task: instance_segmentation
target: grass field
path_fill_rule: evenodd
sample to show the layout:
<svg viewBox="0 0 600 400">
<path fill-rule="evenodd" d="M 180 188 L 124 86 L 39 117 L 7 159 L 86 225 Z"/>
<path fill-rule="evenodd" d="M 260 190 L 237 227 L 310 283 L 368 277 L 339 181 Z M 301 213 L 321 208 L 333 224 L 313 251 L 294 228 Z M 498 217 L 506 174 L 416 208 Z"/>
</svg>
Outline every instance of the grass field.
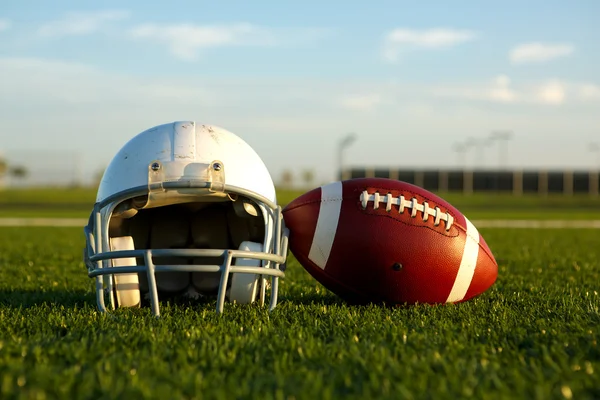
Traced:
<svg viewBox="0 0 600 400">
<path fill-rule="evenodd" d="M 110 317 L 96 312 L 93 285 L 82 262 L 83 234 L 81 228 L 1 227 L 0 234 L 0 399 L 94 398 L 211 399 L 255 398 L 266 399 L 463 399 L 600 399 L 600 229 L 480 229 L 500 264 L 498 280 L 491 289 L 476 299 L 457 305 L 386 308 L 382 306 L 348 306 L 312 279 L 292 257 L 281 286 L 279 306 L 270 314 L 259 307 L 227 304 L 223 316 L 216 316 L 213 302 L 188 305 L 161 303 L 162 319 L 153 319 L 148 309 L 120 310 Z M 491 218 L 536 215 L 540 218 L 600 217 L 596 201 L 585 198 L 555 199 L 446 198 L 465 209 L 484 212 Z M 75 204 L 86 218 L 91 197 L 57 194 L 37 208 L 41 194 L 0 194 L 3 216 L 16 216 L 18 208 L 33 217 L 52 210 L 64 210 L 69 217 Z"/>
<path fill-rule="evenodd" d="M 588 195 L 576 195 L 568 197 L 560 195 L 551 195 L 544 197 L 533 195 L 515 196 L 508 194 L 475 194 L 468 196 L 455 193 L 440 193 L 440 195 L 458 208 L 471 219 L 534 219 L 538 220 L 549 219 L 600 219 L 600 197 L 595 198 Z M 85 188 L 58 190 L 50 189 L 0 190 L 0 217 L 70 217 L 87 218 L 95 199 L 95 190 Z M 304 192 L 304 190 L 278 190 L 278 200 L 283 206 Z"/>
</svg>

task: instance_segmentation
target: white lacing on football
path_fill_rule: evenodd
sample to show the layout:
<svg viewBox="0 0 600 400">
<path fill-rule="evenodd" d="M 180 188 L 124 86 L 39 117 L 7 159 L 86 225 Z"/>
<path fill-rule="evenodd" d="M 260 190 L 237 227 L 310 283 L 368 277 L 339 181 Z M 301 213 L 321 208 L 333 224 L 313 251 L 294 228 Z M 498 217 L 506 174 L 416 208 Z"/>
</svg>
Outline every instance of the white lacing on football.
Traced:
<svg viewBox="0 0 600 400">
<path fill-rule="evenodd" d="M 423 217 L 423 221 L 428 221 L 429 217 L 434 217 L 434 226 L 439 226 L 442 220 L 445 222 L 445 230 L 449 231 L 454 222 L 454 218 L 447 212 L 442 212 L 440 207 L 430 208 L 427 202 L 419 203 L 416 198 L 408 200 L 403 196 L 398 197 L 394 197 L 389 193 L 385 195 L 380 195 L 378 191 L 370 195 L 366 190 L 361 193 L 360 198 L 363 210 L 367 208 L 369 202 L 373 202 L 374 209 L 378 209 L 381 203 L 385 203 L 387 213 L 392 211 L 392 205 L 397 205 L 400 214 L 404 213 L 405 209 L 411 209 L 411 218 L 417 218 L 418 212 L 422 212 Z"/>
</svg>

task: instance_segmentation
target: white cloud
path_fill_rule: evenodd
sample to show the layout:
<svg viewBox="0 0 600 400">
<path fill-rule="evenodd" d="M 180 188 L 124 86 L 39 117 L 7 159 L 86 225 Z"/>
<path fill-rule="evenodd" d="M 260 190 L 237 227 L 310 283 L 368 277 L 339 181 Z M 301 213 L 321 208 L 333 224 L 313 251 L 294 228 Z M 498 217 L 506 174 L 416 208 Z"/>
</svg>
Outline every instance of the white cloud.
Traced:
<svg viewBox="0 0 600 400">
<path fill-rule="evenodd" d="M 600 120 L 595 99 L 600 99 L 598 83 L 559 82 L 565 87 L 564 107 L 558 107 L 549 112 L 546 107 L 522 107 L 540 101 L 540 93 L 552 94 L 552 81 L 520 82 L 502 75 L 484 82 L 468 82 L 462 85 L 447 86 L 446 98 L 441 101 L 431 96 L 426 85 L 398 82 L 326 79 L 257 78 L 253 79 L 204 77 L 200 74 L 143 77 L 104 71 L 85 65 L 50 60 L 0 57 L 0 109 L 0 143 L 7 143 L 7 149 L 41 150 L 56 159 L 52 152 L 77 150 L 90 174 L 99 166 L 103 166 L 132 135 L 157 124 L 188 118 L 225 127 L 246 139 L 262 157 L 277 181 L 285 168 L 314 167 L 319 181 L 333 178 L 336 166 L 334 156 L 337 140 L 347 132 L 358 132 L 359 142 L 347 150 L 349 163 L 359 166 L 368 165 L 424 167 L 455 165 L 455 154 L 449 150 L 455 141 L 499 127 L 513 128 L 517 136 L 510 163 L 531 165 L 547 163 L 585 164 L 580 147 L 596 135 Z M 339 100 L 353 93 L 355 105 L 374 103 L 376 112 L 361 113 L 340 107 Z M 532 154 L 529 148 L 541 140 L 549 143 L 544 152 Z M 516 106 L 507 107 L 470 101 L 494 102 L 494 98 L 513 102 Z M 53 164 L 41 157 L 35 162 L 42 167 Z M 427 147 L 427 152 L 411 151 Z M 309 162 L 308 154 L 319 163 Z"/>
<path fill-rule="evenodd" d="M 366 111 L 371 110 L 382 102 L 382 97 L 380 94 L 372 93 L 373 94 L 358 95 L 354 95 L 344 96 L 340 98 L 339 103 L 342 107 L 347 109 L 359 111 Z"/>
<path fill-rule="evenodd" d="M 209 48 L 228 46 L 259 46 L 263 47 L 294 44 L 312 41 L 323 36 L 326 30 L 314 28 L 308 28 L 277 30 L 246 23 L 227 25 L 198 25 L 185 23 L 169 25 L 146 24 L 135 27 L 130 31 L 131 36 L 136 39 L 147 40 L 153 43 L 160 43 L 167 46 L 173 55 L 185 60 L 193 60 L 197 58 L 199 50 Z"/>
<path fill-rule="evenodd" d="M 42 25 L 38 30 L 38 34 L 44 37 L 56 37 L 76 35 L 85 35 L 94 33 L 103 29 L 108 23 L 125 19 L 129 17 L 129 12 L 122 10 L 102 10 L 104 11 L 84 12 L 69 12 L 61 19 L 49 22 Z"/>
<path fill-rule="evenodd" d="M 435 49 L 451 47 L 475 39 L 476 35 L 474 31 L 443 28 L 436 28 L 425 30 L 418 30 L 402 28 L 396 28 L 385 35 L 384 42 L 383 57 L 389 61 L 396 61 L 402 49 L 409 48 L 418 48 Z"/>
<path fill-rule="evenodd" d="M 0 32 L 3 31 L 5 31 L 11 28 L 12 24 L 11 21 L 5 18 L 0 18 Z"/>
<path fill-rule="evenodd" d="M 168 101 L 174 108 L 193 98 L 197 105 L 207 104 L 209 97 L 213 103 L 216 99 L 208 94 L 207 90 L 197 86 L 187 85 L 180 82 L 150 82 L 130 76 L 123 76 L 115 74 L 109 74 L 88 65 L 61 61 L 32 58 L 0 58 L 0 75 L 9 78 L 0 80 L 0 91 L 16 101 L 25 101 L 31 105 L 39 104 L 50 107 L 77 107 L 84 108 L 90 106 L 104 105 L 108 102 L 112 104 L 150 105 L 157 101 Z"/>
<path fill-rule="evenodd" d="M 537 92 L 537 99 L 540 103 L 551 104 L 551 105 L 564 103 L 566 96 L 566 90 L 565 84 L 557 80 L 555 80 L 544 83 L 538 87 Z"/>
<path fill-rule="evenodd" d="M 561 57 L 568 56 L 574 52 L 574 47 L 570 44 L 547 44 L 536 42 L 528 43 L 521 44 L 515 47 L 509 52 L 509 57 L 512 64 L 539 63 L 549 61 Z"/>
<path fill-rule="evenodd" d="M 505 75 L 500 75 L 493 78 L 490 82 L 481 84 L 468 83 L 462 84 L 435 86 L 431 89 L 431 93 L 434 97 L 486 101 L 509 103 L 518 101 L 519 95 L 511 86 L 511 81 L 509 77 Z"/>
<path fill-rule="evenodd" d="M 600 100 L 600 87 L 591 83 L 569 82 L 556 79 L 534 82 L 526 82 L 514 85 L 509 77 L 505 75 L 499 75 L 487 83 L 470 83 L 459 85 L 450 85 L 435 87 L 430 92 L 435 96 L 440 97 L 504 103 L 521 104 L 556 105 L 571 103 L 587 103 Z"/>
<path fill-rule="evenodd" d="M 133 135 L 152 126 L 175 120 L 190 119 L 222 126 L 242 136 L 262 155 L 278 179 L 281 168 L 306 162 L 307 143 L 323 143 L 322 149 L 308 149 L 324 159 L 318 172 L 321 178 L 329 173 L 329 133 L 344 132 L 351 123 L 343 116 L 349 113 L 332 104 L 347 92 L 362 93 L 365 88 L 356 88 L 346 82 L 331 82 L 320 80 L 270 78 L 252 79 L 204 77 L 200 75 L 139 77 L 129 74 L 116 74 L 82 64 L 35 58 L 0 58 L 0 84 L 0 140 L 15 149 L 38 148 L 49 152 L 75 148 L 80 149 L 88 166 L 105 164 L 118 148 Z M 28 121 L 28 135 L 14 136 L 24 120 Z M 381 88 L 368 84 L 375 92 Z M 362 118 L 363 123 L 372 119 L 367 116 Z M 302 150 L 295 151 L 296 143 Z"/>
<path fill-rule="evenodd" d="M 592 84 L 584 84 L 579 87 L 579 96 L 585 99 L 600 99 L 600 86 Z"/>
<path fill-rule="evenodd" d="M 492 87 L 488 91 L 490 99 L 501 102 L 509 103 L 517 100 L 518 96 L 516 92 L 510 88 L 511 81 L 509 77 L 505 75 L 501 75 L 496 77 L 493 81 Z"/>
</svg>

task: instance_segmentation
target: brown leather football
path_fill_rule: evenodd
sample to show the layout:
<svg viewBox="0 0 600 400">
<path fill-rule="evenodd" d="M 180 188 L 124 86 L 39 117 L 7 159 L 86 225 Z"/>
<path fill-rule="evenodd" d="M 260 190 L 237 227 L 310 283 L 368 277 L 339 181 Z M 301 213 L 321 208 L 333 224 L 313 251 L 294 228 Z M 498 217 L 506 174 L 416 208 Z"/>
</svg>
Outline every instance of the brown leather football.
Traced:
<svg viewBox="0 0 600 400">
<path fill-rule="evenodd" d="M 314 189 L 298 197 L 284 208 L 283 214 L 286 225 L 290 231 L 289 244 L 291 251 L 305 269 L 326 288 L 350 303 L 384 302 L 389 304 L 418 303 L 453 303 L 465 301 L 483 293 L 493 285 L 497 277 L 497 262 L 485 241 L 476 228 L 461 212 L 438 196 L 417 186 L 396 180 L 381 178 L 362 178 L 334 182 Z"/>
</svg>

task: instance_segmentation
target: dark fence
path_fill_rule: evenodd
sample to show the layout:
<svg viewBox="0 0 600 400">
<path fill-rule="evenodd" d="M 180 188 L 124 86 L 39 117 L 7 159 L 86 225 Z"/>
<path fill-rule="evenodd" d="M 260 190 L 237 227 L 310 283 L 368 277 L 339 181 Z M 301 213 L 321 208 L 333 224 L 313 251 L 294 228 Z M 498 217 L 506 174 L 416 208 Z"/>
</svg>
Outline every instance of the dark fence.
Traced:
<svg viewBox="0 0 600 400">
<path fill-rule="evenodd" d="M 507 171 L 479 170 L 423 169 L 419 170 L 403 169 L 359 168 L 353 168 L 342 171 L 341 179 L 369 177 L 389 178 L 403 181 L 417 185 L 430 191 L 471 193 L 476 192 L 510 192 L 514 194 L 563 194 L 567 195 L 578 194 L 587 194 L 598 196 L 600 184 L 600 171 L 542 170 L 519 170 Z"/>
</svg>

